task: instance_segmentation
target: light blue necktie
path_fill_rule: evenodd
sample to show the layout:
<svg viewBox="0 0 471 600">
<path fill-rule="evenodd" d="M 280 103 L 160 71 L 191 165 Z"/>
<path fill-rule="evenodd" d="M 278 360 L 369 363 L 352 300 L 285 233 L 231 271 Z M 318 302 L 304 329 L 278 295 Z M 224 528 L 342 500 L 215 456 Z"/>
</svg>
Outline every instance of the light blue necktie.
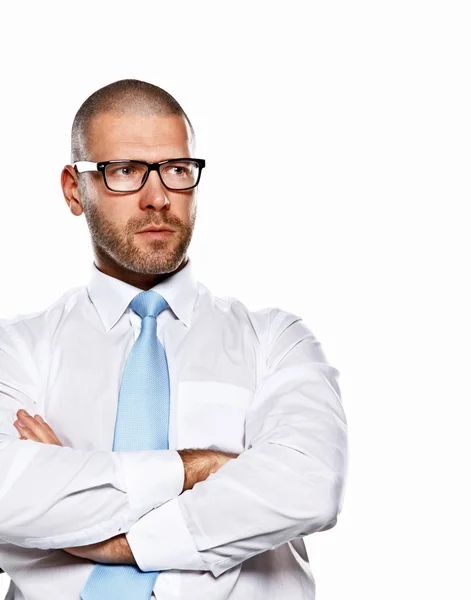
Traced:
<svg viewBox="0 0 471 600">
<path fill-rule="evenodd" d="M 169 305 L 166 300 L 153 290 L 138 293 L 129 305 L 142 318 L 140 334 L 129 352 L 124 369 L 119 395 L 113 447 L 113 451 L 124 451 L 168 449 L 168 429 L 170 394 L 167 361 L 165 351 L 156 334 L 156 316 Z M 158 575 L 160 571 L 143 572 L 135 565 L 102 564 L 96 563 L 81 592 L 81 600 L 149 600 Z"/>
</svg>

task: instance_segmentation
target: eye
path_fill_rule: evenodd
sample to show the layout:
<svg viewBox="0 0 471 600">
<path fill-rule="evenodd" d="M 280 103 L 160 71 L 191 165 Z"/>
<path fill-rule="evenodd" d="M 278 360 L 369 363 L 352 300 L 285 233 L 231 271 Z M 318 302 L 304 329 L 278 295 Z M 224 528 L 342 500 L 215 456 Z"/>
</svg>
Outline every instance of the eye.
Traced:
<svg viewBox="0 0 471 600">
<path fill-rule="evenodd" d="M 118 177 L 125 177 L 136 174 L 136 169 L 131 165 L 127 165 L 125 166 L 118 166 L 114 168 L 109 169 L 109 172 L 111 176 Z"/>
<path fill-rule="evenodd" d="M 173 165 L 168 167 L 165 172 L 170 175 L 183 176 L 187 175 L 189 171 L 187 167 L 182 166 L 178 165 Z"/>
</svg>

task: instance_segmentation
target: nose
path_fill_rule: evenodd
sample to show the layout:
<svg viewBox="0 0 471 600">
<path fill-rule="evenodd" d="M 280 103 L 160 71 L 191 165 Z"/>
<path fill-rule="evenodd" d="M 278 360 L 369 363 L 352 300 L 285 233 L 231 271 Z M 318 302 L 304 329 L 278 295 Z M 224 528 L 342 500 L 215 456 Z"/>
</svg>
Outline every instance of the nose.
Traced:
<svg viewBox="0 0 471 600">
<path fill-rule="evenodd" d="M 169 201 L 166 188 L 163 185 L 158 173 L 153 169 L 149 174 L 146 182 L 141 191 L 141 195 L 140 202 L 142 207 L 151 206 L 160 209 L 170 202 Z"/>
</svg>

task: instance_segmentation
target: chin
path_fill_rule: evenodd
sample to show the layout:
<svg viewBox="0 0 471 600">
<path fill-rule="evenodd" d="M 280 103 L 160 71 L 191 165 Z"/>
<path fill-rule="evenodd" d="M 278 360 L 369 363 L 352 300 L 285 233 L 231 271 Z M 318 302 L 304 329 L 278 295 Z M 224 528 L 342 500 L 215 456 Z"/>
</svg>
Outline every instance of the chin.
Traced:
<svg viewBox="0 0 471 600">
<path fill-rule="evenodd" d="M 130 271 L 144 275 L 149 275 L 170 273 L 177 269 L 181 262 L 173 253 L 172 255 L 162 256 L 158 259 L 154 260 L 148 260 L 138 261 L 130 264 L 124 265 Z"/>
</svg>

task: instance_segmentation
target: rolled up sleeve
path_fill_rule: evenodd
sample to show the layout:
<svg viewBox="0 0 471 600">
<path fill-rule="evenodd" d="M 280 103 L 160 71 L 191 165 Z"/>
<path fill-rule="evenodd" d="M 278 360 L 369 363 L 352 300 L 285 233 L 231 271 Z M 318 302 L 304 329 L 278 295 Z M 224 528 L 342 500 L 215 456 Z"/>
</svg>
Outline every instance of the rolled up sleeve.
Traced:
<svg viewBox="0 0 471 600">
<path fill-rule="evenodd" d="M 342 405 L 338 381 L 339 371 L 327 363 L 319 342 L 299 316 L 274 308 L 267 333 L 264 370 L 246 417 L 247 450 L 191 489 L 148 513 L 134 523 L 126 535 L 138 566 L 144 571 L 172 569 L 209 570 L 216 576 L 259 553 L 274 549 L 292 539 L 332 528 L 342 507 L 347 465 L 347 421 Z"/>
</svg>

